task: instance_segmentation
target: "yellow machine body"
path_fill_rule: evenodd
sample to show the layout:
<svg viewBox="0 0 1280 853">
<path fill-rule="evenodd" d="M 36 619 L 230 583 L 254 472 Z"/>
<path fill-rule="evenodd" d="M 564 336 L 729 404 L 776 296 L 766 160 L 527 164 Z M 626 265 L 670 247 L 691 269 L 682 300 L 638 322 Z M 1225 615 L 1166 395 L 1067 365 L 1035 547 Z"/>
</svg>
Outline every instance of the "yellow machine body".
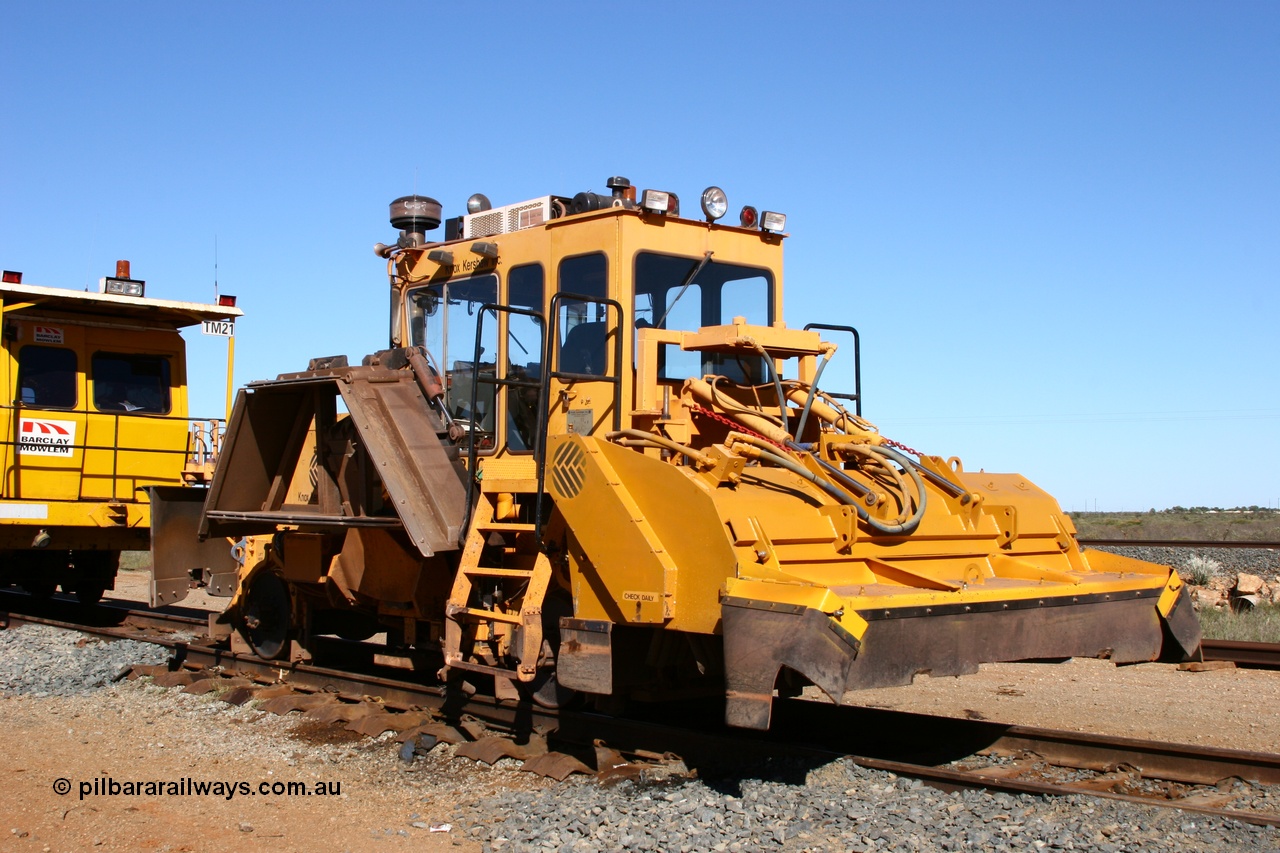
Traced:
<svg viewBox="0 0 1280 853">
<path fill-rule="evenodd" d="M 817 330 L 790 329 L 783 321 L 782 233 L 689 220 L 650 208 L 615 190 L 614 201 L 584 206 L 554 197 L 461 218 L 444 243 L 410 237 L 388 249 L 392 312 L 390 348 L 349 367 L 344 359 L 317 359 L 306 371 L 251 385 L 239 401 L 203 523 L 206 535 L 276 535 L 275 571 L 293 592 L 295 626 L 342 613 L 374 614 L 422 650 L 441 644 L 446 673 L 479 673 L 528 687 L 541 702 L 569 689 L 599 696 L 673 697 L 707 689 L 725 694 L 730 724 L 767 728 L 772 697 L 813 682 L 837 701 L 847 689 L 909 683 L 916 673 L 960 674 L 989 661 L 1099 656 L 1121 661 L 1180 659 L 1196 652 L 1200 635 L 1181 581 L 1173 569 L 1079 548 L 1073 525 L 1054 500 L 1020 475 L 966 472 L 959 460 L 916 453 L 883 435 L 860 415 L 859 393 L 835 397 L 820 388 L 820 373 L 838 349 Z M 286 499 L 306 461 L 302 435 L 321 436 L 311 469 L 319 493 Z M 848 356 L 857 359 L 857 331 L 828 325 Z M 362 560 L 376 526 L 381 563 Z M 339 395 L 353 416 L 345 427 L 332 413 Z M 273 413 L 291 412 L 289 424 L 268 432 Z M 388 589 L 376 593 L 372 579 L 384 570 Z"/>
<path fill-rule="evenodd" d="M 185 349 L 179 329 L 207 319 L 227 321 L 242 313 L 235 308 L 108 293 L 89 293 L 12 283 L 0 285 L 4 355 L 0 362 L 4 387 L 4 417 L 0 419 L 0 548 L 5 554 L 4 580 L 43 594 L 58 586 L 92 600 L 112 585 L 120 550 L 148 550 L 153 509 L 148 494 L 156 489 L 185 489 L 207 481 L 212 474 L 221 425 L 188 419 Z"/>
</svg>

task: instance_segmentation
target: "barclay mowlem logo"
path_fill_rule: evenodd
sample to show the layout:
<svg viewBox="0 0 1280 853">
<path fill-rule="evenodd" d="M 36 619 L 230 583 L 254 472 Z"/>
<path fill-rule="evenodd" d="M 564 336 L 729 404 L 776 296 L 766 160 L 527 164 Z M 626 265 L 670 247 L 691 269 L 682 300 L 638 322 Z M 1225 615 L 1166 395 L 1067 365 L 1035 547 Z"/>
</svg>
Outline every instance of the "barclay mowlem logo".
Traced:
<svg viewBox="0 0 1280 853">
<path fill-rule="evenodd" d="M 71 457 L 74 453 L 76 423 L 71 421 L 49 420 L 23 417 L 20 422 L 19 439 L 20 453 L 48 456 Z"/>
<path fill-rule="evenodd" d="M 34 325 L 34 339 L 36 343 L 60 344 L 64 344 L 64 334 L 62 329 L 58 327 Z"/>
</svg>

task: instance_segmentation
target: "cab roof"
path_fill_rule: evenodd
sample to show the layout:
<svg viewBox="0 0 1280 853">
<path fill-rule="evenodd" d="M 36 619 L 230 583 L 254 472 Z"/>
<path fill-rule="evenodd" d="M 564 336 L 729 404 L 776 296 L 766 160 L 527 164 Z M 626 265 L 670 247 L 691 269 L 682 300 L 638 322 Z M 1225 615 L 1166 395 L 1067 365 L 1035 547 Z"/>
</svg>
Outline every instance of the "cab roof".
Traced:
<svg viewBox="0 0 1280 853">
<path fill-rule="evenodd" d="M 205 320 L 231 320 L 244 314 L 237 307 L 100 293 L 81 292 L 41 286 L 10 284 L 0 284 L 0 297 L 7 308 L 18 303 L 29 306 L 96 316 L 145 320 L 181 328 L 198 324 Z"/>
</svg>

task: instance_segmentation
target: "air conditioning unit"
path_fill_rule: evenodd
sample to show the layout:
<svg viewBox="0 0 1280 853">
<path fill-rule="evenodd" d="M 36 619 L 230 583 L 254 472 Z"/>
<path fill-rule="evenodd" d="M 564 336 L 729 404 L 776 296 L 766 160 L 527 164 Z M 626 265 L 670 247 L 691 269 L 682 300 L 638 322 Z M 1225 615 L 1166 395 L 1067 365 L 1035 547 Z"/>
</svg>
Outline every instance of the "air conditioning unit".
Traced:
<svg viewBox="0 0 1280 853">
<path fill-rule="evenodd" d="M 475 214 L 471 214 L 463 216 L 462 238 L 478 238 L 517 231 L 541 225 L 554 217 L 552 212 L 553 196 L 546 196 L 540 198 L 495 208 Z"/>
</svg>

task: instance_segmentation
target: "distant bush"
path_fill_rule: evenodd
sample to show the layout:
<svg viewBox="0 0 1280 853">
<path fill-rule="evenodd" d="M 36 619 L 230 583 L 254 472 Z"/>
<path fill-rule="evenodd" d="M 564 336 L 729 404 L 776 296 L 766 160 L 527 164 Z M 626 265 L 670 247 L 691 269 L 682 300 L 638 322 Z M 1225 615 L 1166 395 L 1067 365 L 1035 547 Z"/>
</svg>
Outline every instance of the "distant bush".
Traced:
<svg viewBox="0 0 1280 853">
<path fill-rule="evenodd" d="M 1181 573 L 1186 580 L 1195 585 L 1204 586 L 1222 569 L 1222 564 L 1216 560 L 1196 554 L 1190 557 L 1182 566 Z"/>
</svg>

